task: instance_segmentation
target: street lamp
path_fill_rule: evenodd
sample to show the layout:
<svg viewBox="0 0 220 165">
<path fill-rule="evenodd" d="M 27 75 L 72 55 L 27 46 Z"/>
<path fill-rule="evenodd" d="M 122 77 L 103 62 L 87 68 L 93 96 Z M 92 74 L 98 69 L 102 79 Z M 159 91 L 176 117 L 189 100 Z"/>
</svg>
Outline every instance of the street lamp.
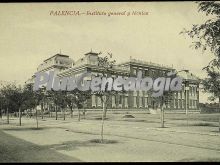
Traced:
<svg viewBox="0 0 220 165">
<path fill-rule="evenodd" d="M 187 84 L 187 82 L 185 82 L 185 107 L 187 120 L 187 127 L 188 125 L 188 103 L 189 105 L 188 100 L 188 96 L 189 86 L 186 86 Z"/>
</svg>

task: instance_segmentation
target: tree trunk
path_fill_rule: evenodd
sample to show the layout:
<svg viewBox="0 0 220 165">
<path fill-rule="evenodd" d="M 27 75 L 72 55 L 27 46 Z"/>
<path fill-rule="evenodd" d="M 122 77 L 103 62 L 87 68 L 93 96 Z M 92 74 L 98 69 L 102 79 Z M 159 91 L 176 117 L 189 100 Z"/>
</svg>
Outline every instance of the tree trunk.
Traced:
<svg viewBox="0 0 220 165">
<path fill-rule="evenodd" d="M 7 119 L 7 124 L 9 124 L 9 113 L 8 106 L 6 111 Z"/>
<path fill-rule="evenodd" d="M 85 119 L 85 108 L 83 108 L 83 119 Z"/>
<path fill-rule="evenodd" d="M 81 116 L 80 111 L 79 107 L 78 109 L 77 107 L 78 111 L 78 121 L 80 121 Z"/>
<path fill-rule="evenodd" d="M 51 109 L 53 109 L 51 105 L 50 114 L 51 119 L 53 116 L 53 110 Z"/>
<path fill-rule="evenodd" d="M 71 118 L 73 118 L 73 107 L 72 106 L 70 107 L 71 113 Z"/>
<path fill-rule="evenodd" d="M 107 100 L 110 99 L 106 96 L 103 96 L 103 97 L 104 106 L 103 104 L 104 108 L 103 111 L 104 109 L 104 119 L 106 119 L 107 113 Z"/>
<path fill-rule="evenodd" d="M 104 129 L 104 123 L 106 111 L 105 108 L 105 101 L 103 101 L 103 108 L 102 119 L 101 132 L 101 143 L 105 142 L 104 141 L 103 135 Z"/>
<path fill-rule="evenodd" d="M 164 108 L 162 104 L 161 109 L 161 127 L 164 128 Z"/>
<path fill-rule="evenodd" d="M 63 110 L 63 118 L 65 121 L 65 107 Z"/>
<path fill-rule="evenodd" d="M 19 108 L 19 126 L 21 126 L 21 108 Z"/>
<path fill-rule="evenodd" d="M 42 115 L 42 119 L 44 119 L 44 102 L 42 106 L 42 112 L 41 110 Z"/>
<path fill-rule="evenodd" d="M 50 119 L 51 116 L 50 105 L 48 105 L 48 116 Z"/>
<path fill-rule="evenodd" d="M 218 103 L 219 107 L 218 111 L 220 114 L 220 96 L 218 99 Z M 219 115 L 219 117 L 220 117 L 220 116 Z"/>
<path fill-rule="evenodd" d="M 38 128 L 38 118 L 37 107 L 36 109 L 36 118 L 37 130 Z"/>
<path fill-rule="evenodd" d="M 55 106 L 55 117 L 57 121 L 57 106 Z"/>
<path fill-rule="evenodd" d="M 106 118 L 107 114 L 107 109 L 105 107 L 104 112 L 104 118 Z"/>
<path fill-rule="evenodd" d="M 1 105 L 0 116 L 2 120 L 2 103 Z"/>
<path fill-rule="evenodd" d="M 30 112 L 30 116 L 28 117 L 32 118 L 33 109 L 31 107 Z"/>
</svg>

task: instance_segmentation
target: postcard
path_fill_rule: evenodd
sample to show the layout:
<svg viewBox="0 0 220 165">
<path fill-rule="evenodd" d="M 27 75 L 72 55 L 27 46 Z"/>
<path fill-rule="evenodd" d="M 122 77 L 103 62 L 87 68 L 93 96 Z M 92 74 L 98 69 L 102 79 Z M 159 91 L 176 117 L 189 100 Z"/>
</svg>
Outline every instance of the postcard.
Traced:
<svg viewBox="0 0 220 165">
<path fill-rule="evenodd" d="M 0 52 L 0 162 L 92 162 L 202 162 L 220 162 L 220 32 L 220 3 L 216 1 L 206 2 L 201 1 L 167 2 L 90 2 L 0 3 Z"/>
</svg>

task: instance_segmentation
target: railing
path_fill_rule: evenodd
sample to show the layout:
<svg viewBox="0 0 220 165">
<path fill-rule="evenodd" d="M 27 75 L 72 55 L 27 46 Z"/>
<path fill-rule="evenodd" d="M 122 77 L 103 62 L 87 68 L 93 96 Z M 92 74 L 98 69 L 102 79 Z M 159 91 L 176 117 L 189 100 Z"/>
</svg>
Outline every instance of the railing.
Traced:
<svg viewBox="0 0 220 165">
<path fill-rule="evenodd" d="M 146 65 L 150 65 L 159 67 L 163 67 L 172 69 L 174 67 L 172 66 L 171 68 L 171 66 L 159 64 L 145 61 L 134 59 L 130 59 L 130 62 L 134 62 Z"/>
</svg>

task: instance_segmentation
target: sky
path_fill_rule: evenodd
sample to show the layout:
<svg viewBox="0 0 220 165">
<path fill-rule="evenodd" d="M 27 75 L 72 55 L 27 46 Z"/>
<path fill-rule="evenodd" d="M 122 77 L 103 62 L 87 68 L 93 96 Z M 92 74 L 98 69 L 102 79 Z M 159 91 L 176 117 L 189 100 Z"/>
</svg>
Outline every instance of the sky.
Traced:
<svg viewBox="0 0 220 165">
<path fill-rule="evenodd" d="M 202 51 L 195 50 L 190 47 L 192 40 L 186 35 L 179 34 L 184 28 L 189 29 L 195 24 L 199 24 L 208 19 L 204 13 L 198 12 L 197 6 L 196 2 L 129 2 L 87 3 L 22 3 L 0 4 L 0 32 L 1 36 L 0 43 L 0 80 L 5 81 L 16 81 L 22 84 L 36 72 L 37 67 L 43 60 L 60 52 L 69 56 L 75 60 L 79 59 L 92 49 L 93 52 L 112 53 L 118 63 L 129 60 L 130 56 L 136 59 L 158 63 L 172 66 L 178 70 L 184 69 L 188 69 L 194 74 L 202 78 L 207 75 L 201 70 L 212 58 L 212 54 L 209 52 L 202 53 Z M 148 15 L 132 15 L 128 16 L 124 15 L 114 15 L 110 16 L 102 15 L 83 15 L 71 16 L 73 15 L 60 16 L 50 15 L 51 11 L 78 11 L 81 13 L 100 11 L 99 12 L 127 12 L 139 11 L 148 12 Z M 208 96 L 201 93 L 200 102 L 206 102 Z"/>
</svg>

